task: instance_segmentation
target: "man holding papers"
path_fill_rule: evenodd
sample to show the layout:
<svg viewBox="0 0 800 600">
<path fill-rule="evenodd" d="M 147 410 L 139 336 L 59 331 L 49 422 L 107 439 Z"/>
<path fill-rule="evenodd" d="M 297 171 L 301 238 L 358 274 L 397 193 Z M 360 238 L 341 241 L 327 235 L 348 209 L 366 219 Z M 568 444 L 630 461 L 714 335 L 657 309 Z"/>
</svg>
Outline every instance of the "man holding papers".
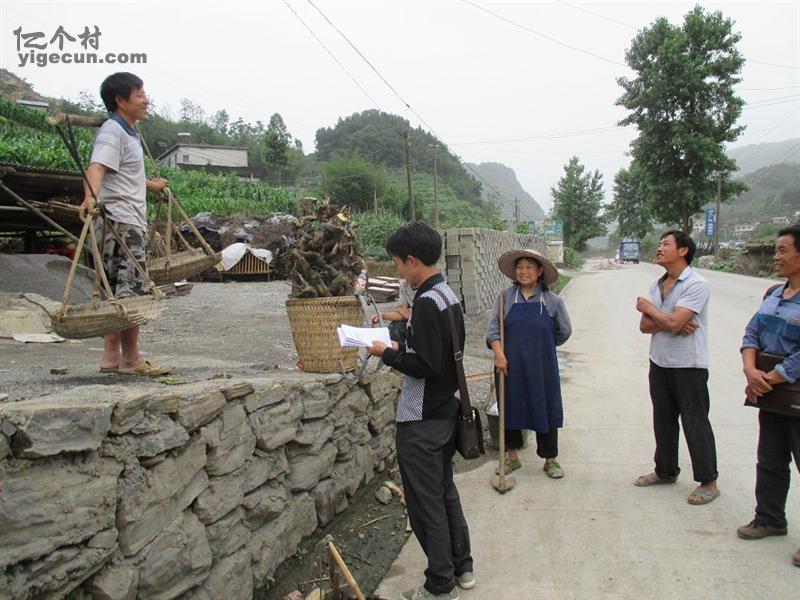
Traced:
<svg viewBox="0 0 800 600">
<path fill-rule="evenodd" d="M 452 306 L 458 330 L 459 351 L 463 351 L 465 335 L 463 316 L 458 299 L 435 267 L 441 253 L 441 239 L 437 231 L 422 222 L 414 222 L 399 228 L 388 239 L 385 246 L 395 265 L 397 274 L 416 289 L 413 312 L 407 326 L 405 343 L 376 341 L 369 347 L 370 354 L 381 357 L 385 364 L 404 374 L 396 418 L 397 424 L 396 447 L 411 526 L 428 559 L 424 585 L 401 596 L 408 600 L 444 599 L 459 599 L 458 588 L 468 589 L 475 586 L 468 528 L 453 479 L 452 458 L 455 451 L 455 427 L 459 406 L 455 396 L 458 385 L 452 338 L 446 304 L 438 292 L 442 292 Z"/>
</svg>

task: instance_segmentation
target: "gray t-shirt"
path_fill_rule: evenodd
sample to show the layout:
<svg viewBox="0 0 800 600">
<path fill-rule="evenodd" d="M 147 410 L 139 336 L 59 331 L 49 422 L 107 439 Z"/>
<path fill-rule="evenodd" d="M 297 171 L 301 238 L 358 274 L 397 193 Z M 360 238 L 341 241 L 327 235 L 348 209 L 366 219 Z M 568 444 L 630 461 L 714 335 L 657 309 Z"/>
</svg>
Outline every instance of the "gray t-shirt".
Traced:
<svg viewBox="0 0 800 600">
<path fill-rule="evenodd" d="M 662 332 L 652 334 L 650 346 L 650 358 L 656 365 L 666 368 L 709 368 L 708 349 L 708 306 L 710 294 L 710 287 L 706 280 L 688 265 L 681 274 L 673 287 L 666 296 L 662 298 L 662 283 L 666 276 L 655 281 L 650 288 L 648 297 L 658 310 L 665 313 L 672 313 L 676 308 L 681 307 L 688 309 L 695 313 L 691 320 L 699 326 L 693 334 L 685 336 L 678 333 Z"/>
<path fill-rule="evenodd" d="M 91 161 L 104 165 L 107 170 L 103 180 L 98 199 L 104 203 L 106 212 L 113 221 L 134 225 L 146 229 L 146 181 L 142 146 L 137 135 L 128 133 L 119 123 L 110 118 L 100 128 L 95 137 Z"/>
</svg>

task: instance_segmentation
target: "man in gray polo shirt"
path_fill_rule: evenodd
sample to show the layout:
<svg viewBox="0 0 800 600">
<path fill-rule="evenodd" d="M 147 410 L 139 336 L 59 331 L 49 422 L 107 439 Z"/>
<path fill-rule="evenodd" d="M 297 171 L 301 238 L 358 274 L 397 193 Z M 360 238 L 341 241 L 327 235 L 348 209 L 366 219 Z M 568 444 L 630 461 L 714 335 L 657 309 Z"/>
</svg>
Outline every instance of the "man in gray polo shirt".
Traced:
<svg viewBox="0 0 800 600">
<path fill-rule="evenodd" d="M 707 341 L 709 288 L 707 281 L 690 267 L 696 248 L 693 240 L 682 231 L 674 230 L 662 234 L 656 254 L 656 262 L 666 269 L 666 274 L 654 282 L 649 291 L 649 298 L 637 297 L 636 309 L 641 313 L 640 331 L 651 335 L 649 380 L 656 446 L 654 472 L 638 477 L 634 484 L 640 487 L 676 482 L 680 469 L 678 459 L 680 417 L 691 459 L 694 479 L 700 484 L 688 497 L 688 503 L 697 505 L 710 503 L 719 495 L 716 481 L 718 476 L 714 435 L 708 416 L 710 406 L 708 388 L 708 345 Z"/>
<path fill-rule="evenodd" d="M 147 117 L 148 101 L 141 79 L 134 74 L 121 72 L 108 76 L 101 85 L 101 97 L 109 113 L 109 118 L 100 128 L 95 137 L 91 161 L 86 170 L 85 198 L 80 208 L 82 218 L 95 207 L 95 193 L 104 207 L 104 228 L 111 225 L 115 228 L 137 262 L 144 269 L 147 237 L 146 208 L 146 191 L 161 192 L 168 182 L 164 179 L 146 180 L 142 147 L 134 125 Z M 139 331 L 138 326 L 104 337 L 104 350 L 100 365 L 100 372 L 152 376 L 163 375 L 169 371 L 140 356 L 138 343 Z M 146 294 L 148 289 L 128 254 L 119 246 L 109 231 L 102 233 L 104 268 L 114 294 L 119 299 Z"/>
</svg>

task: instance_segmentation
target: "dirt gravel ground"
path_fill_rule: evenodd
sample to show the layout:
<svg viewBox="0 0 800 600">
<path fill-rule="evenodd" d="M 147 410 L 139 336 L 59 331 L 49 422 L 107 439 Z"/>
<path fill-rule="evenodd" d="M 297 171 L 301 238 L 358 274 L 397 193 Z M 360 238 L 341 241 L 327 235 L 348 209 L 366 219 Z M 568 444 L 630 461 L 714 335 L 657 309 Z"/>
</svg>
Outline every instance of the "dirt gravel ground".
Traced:
<svg viewBox="0 0 800 600">
<path fill-rule="evenodd" d="M 168 297 L 162 318 L 143 325 L 140 339 L 142 351 L 147 357 L 173 369 L 172 376 L 177 382 L 192 382 L 226 374 L 232 375 L 263 374 L 265 369 L 294 369 L 297 359 L 285 310 L 285 303 L 290 287 L 287 281 L 263 282 L 196 283 L 188 296 Z M 135 384 L 140 387 L 165 385 L 139 377 L 98 373 L 98 367 L 102 349 L 102 339 L 96 338 L 45 344 L 25 344 L 0 338 L 0 393 L 8 394 L 11 401 L 53 393 L 78 385 L 99 384 Z M 467 319 L 468 334 L 465 363 L 468 374 L 488 370 L 492 354 L 484 346 L 485 315 Z M 50 368 L 67 368 L 65 375 L 51 375 Z M 478 385 L 474 393 L 481 393 Z"/>
</svg>

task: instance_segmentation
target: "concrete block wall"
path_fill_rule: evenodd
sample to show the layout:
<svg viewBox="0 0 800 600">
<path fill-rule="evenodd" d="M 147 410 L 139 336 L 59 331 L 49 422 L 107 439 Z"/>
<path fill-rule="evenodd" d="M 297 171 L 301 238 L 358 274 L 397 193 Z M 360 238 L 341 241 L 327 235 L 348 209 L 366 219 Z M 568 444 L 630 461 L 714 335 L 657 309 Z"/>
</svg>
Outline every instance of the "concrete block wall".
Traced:
<svg viewBox="0 0 800 600">
<path fill-rule="evenodd" d="M 287 372 L 268 377 L 206 381 L 155 391 L 119 386 L 87 386 L 19 402 L 0 402 L 0 598 L 23 600 L 38 598 L 125 599 L 251 599 L 255 588 L 295 552 L 302 539 L 346 509 L 349 498 L 394 460 L 394 410 L 400 378 L 385 369 L 358 382 L 341 376 Z"/>
<path fill-rule="evenodd" d="M 510 250 L 524 248 L 531 248 L 547 256 L 546 242 L 539 236 L 478 228 L 447 229 L 443 233 L 444 244 L 443 265 L 440 261 L 440 268 L 445 275 L 448 283 L 462 302 L 462 306 L 466 314 L 475 315 L 491 308 L 500 290 L 512 282 L 497 269 L 497 261 L 502 254 Z"/>
</svg>

